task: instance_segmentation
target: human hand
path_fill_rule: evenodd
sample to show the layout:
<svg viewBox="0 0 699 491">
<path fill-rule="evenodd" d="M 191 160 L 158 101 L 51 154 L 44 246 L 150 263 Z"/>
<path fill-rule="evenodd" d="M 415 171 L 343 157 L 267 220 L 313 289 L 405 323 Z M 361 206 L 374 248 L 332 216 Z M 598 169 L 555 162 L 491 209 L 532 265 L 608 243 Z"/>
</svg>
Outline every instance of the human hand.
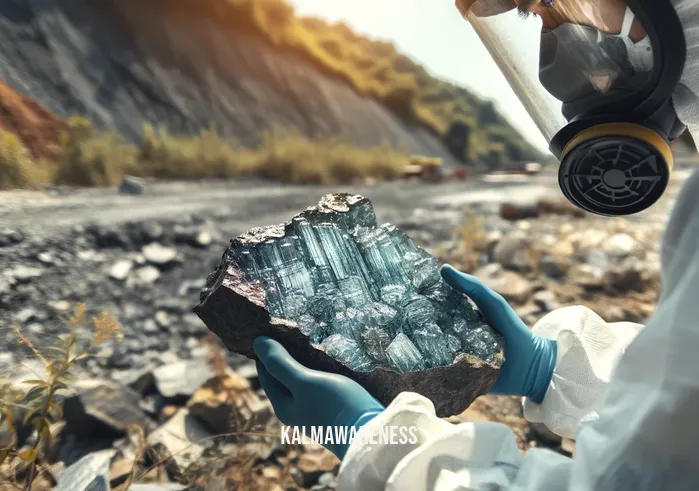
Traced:
<svg viewBox="0 0 699 491">
<path fill-rule="evenodd" d="M 348 436 L 352 427 L 359 428 L 384 410 L 383 406 L 355 381 L 341 375 L 328 373 L 310 369 L 297 362 L 280 343 L 268 337 L 258 337 L 252 345 L 259 359 L 257 363 L 258 376 L 279 420 L 286 425 L 302 427 L 318 426 L 327 427 L 346 427 Z M 335 444 L 324 445 L 341 460 L 344 456 L 350 444 Z M 308 429 L 305 434 L 311 435 Z"/>
<path fill-rule="evenodd" d="M 442 277 L 452 288 L 469 296 L 482 312 L 487 323 L 505 337 L 504 355 L 506 359 L 501 367 L 499 377 L 490 392 L 494 394 L 515 395 L 527 397 L 536 403 L 542 403 L 552 377 L 557 355 L 557 345 L 555 341 L 535 335 L 508 304 L 503 297 L 483 284 L 477 277 L 460 272 L 448 264 L 440 269 Z"/>
</svg>

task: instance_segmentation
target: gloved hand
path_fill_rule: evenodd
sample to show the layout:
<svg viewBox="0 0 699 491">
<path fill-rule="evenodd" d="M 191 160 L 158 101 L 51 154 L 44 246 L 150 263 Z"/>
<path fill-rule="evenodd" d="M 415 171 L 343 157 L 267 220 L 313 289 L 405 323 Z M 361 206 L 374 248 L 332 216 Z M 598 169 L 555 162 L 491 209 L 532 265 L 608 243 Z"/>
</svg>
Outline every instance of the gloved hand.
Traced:
<svg viewBox="0 0 699 491">
<path fill-rule="evenodd" d="M 503 297 L 486 286 L 476 277 L 460 272 L 448 264 L 441 268 L 442 277 L 452 288 L 465 294 L 473 300 L 482 312 L 486 321 L 505 338 L 504 354 L 505 360 L 500 370 L 500 374 L 490 393 L 496 394 L 524 396 L 536 403 L 542 403 L 552 377 L 557 355 L 557 345 L 554 340 L 546 339 L 534 334 L 507 303 Z"/>
<path fill-rule="evenodd" d="M 348 436 L 352 427 L 359 428 L 383 411 L 384 407 L 356 382 L 346 377 L 310 369 L 297 362 L 280 343 L 268 337 L 258 337 L 252 345 L 259 359 L 257 363 L 258 376 L 279 420 L 286 425 L 302 427 L 316 426 L 329 427 L 346 427 Z M 325 446 L 339 458 L 343 458 L 349 446 L 349 442 L 345 444 L 329 444 Z M 307 427 L 306 436 L 310 437 L 311 433 Z"/>
</svg>

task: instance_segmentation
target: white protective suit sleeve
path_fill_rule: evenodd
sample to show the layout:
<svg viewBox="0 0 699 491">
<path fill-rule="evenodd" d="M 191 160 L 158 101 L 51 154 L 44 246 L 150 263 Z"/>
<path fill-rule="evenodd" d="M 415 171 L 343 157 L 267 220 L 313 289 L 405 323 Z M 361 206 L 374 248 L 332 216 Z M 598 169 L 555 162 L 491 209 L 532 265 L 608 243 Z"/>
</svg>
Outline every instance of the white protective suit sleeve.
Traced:
<svg viewBox="0 0 699 491">
<path fill-rule="evenodd" d="M 403 393 L 382 413 L 361 429 L 342 462 L 338 478 L 338 491 L 420 491 L 483 490 L 680 491 L 699 490 L 699 267 L 699 169 L 688 180 L 678 198 L 664 236 L 661 252 L 663 288 L 657 310 L 644 329 L 634 323 L 607 323 L 585 307 L 570 307 L 552 312 L 533 327 L 538 334 L 557 340 L 559 348 L 553 379 L 542 404 L 524 403 L 525 418 L 533 422 L 542 422 L 559 435 L 578 438 L 574 460 L 545 449 L 532 449 L 521 456 L 509 427 L 495 423 L 465 423 L 454 425 L 436 417 L 432 403 L 418 394 Z M 699 0 L 672 0 L 684 24 L 689 54 L 683 78 L 673 98 L 677 112 L 699 145 Z M 388 426 L 417 427 L 417 442 L 403 445 L 363 444 L 361 436 Z"/>
</svg>

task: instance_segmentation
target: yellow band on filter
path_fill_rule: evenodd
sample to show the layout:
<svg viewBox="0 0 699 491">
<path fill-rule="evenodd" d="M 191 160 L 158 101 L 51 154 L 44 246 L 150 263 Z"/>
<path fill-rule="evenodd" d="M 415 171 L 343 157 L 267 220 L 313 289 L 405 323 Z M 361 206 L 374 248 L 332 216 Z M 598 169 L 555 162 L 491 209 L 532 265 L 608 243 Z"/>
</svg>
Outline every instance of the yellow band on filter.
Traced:
<svg viewBox="0 0 699 491">
<path fill-rule="evenodd" d="M 674 158 L 669 144 L 664 138 L 654 131 L 643 126 L 631 123 L 606 123 L 589 128 L 576 135 L 565 147 L 562 152 L 561 161 L 565 158 L 568 153 L 578 146 L 588 141 L 599 137 L 610 136 L 623 136 L 635 138 L 645 142 L 654 147 L 663 157 L 668 167 L 668 171 L 672 171 L 674 164 Z"/>
</svg>

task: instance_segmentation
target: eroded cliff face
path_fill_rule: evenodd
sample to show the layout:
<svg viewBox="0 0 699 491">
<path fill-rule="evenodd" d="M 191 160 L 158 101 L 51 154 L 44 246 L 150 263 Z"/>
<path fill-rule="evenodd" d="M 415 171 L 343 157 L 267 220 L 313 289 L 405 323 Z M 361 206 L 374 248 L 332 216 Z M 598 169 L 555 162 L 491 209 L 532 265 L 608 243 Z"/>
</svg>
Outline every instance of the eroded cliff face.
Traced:
<svg viewBox="0 0 699 491">
<path fill-rule="evenodd" d="M 404 146 L 414 153 L 444 157 L 446 163 L 456 163 L 439 138 L 422 128 L 406 124 L 376 101 L 358 94 L 344 82 L 326 76 L 298 56 L 280 51 L 256 36 L 224 27 L 203 16 L 199 18 L 164 8 L 162 4 L 136 0 L 3 0 L 0 4 L 0 78 L 26 96 L 34 98 L 62 117 L 79 114 L 89 117 L 98 127 L 115 130 L 132 140 L 139 139 L 145 122 L 178 133 L 190 133 L 213 125 L 223 134 L 237 139 L 247 145 L 256 145 L 261 132 L 275 125 L 296 128 L 306 135 L 334 135 L 363 146 L 387 143 Z"/>
</svg>

